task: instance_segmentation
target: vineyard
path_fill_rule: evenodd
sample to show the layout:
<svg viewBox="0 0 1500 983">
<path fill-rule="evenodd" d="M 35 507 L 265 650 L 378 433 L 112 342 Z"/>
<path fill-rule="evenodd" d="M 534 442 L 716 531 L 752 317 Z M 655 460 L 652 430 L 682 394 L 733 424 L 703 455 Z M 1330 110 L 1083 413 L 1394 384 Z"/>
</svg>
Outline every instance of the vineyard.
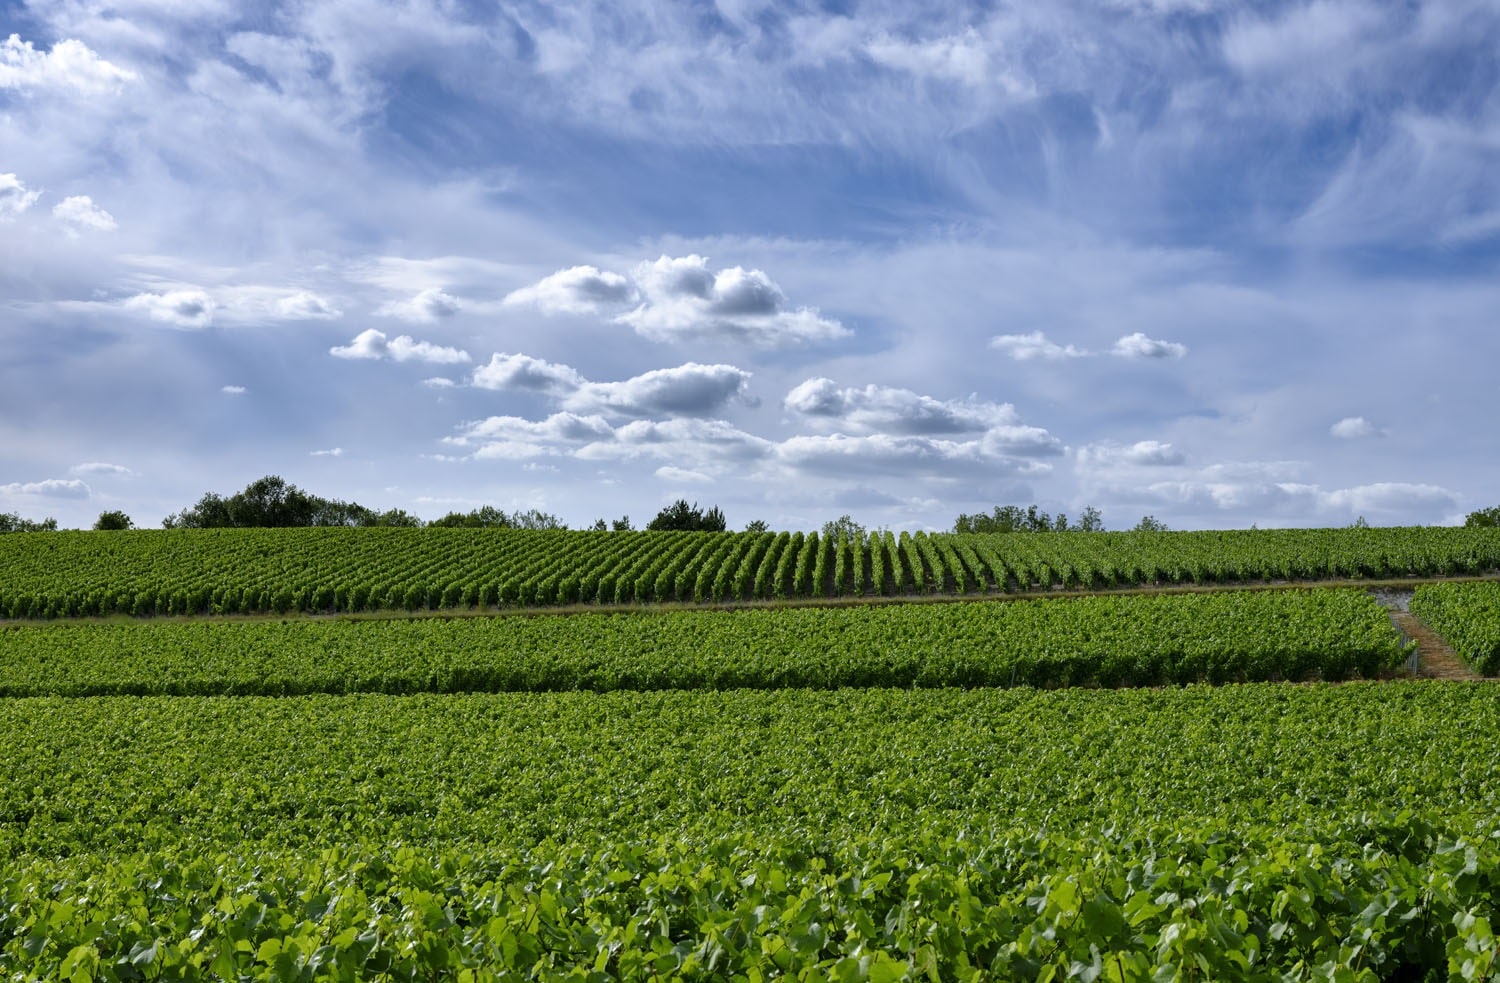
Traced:
<svg viewBox="0 0 1500 983">
<path fill-rule="evenodd" d="M 598 614 L 561 618 L 499 618 L 339 621 L 59 624 L 0 628 L 0 696 L 205 695 L 781 688 L 1127 685 L 1373 676 L 1399 668 L 1408 656 L 1385 612 L 1365 593 L 1352 589 L 1099 597 L 979 605 Z"/>
<path fill-rule="evenodd" d="M 1443 636 L 1459 655 L 1474 669 L 1485 675 L 1500 675 L 1500 585 L 1487 583 L 1474 584 L 1437 584 L 1423 585 L 1415 591 L 1411 604 L 1412 610 Z"/>
<path fill-rule="evenodd" d="M 836 541 L 811 533 L 615 533 L 466 529 L 243 529 L 30 533 L 0 537 L 0 616 L 12 619 L 46 619 L 108 615 L 149 616 L 528 608 L 558 605 L 633 605 L 669 602 L 706 604 L 936 594 L 969 595 L 1054 589 L 1103 589 L 1144 585 L 1237 584 L 1346 578 L 1418 578 L 1500 572 L 1500 529 L 1420 528 L 1141 533 L 1086 533 L 971 535 L 886 533 Z"/>
<path fill-rule="evenodd" d="M 1288 582 L 1491 575 L 1500 569 L 1496 530 L 1435 529 L 891 536 L 832 541 L 813 535 L 372 528 L 7 534 L 0 543 L 0 808 L 0 980 L 1002 980 L 1500 980 L 1500 697 L 1493 684 L 1403 679 L 1414 653 L 1374 595 L 1360 588 Z M 1416 587 L 1409 605 L 1481 672 L 1500 672 L 1500 584 L 1433 582 Z M 1222 585 L 1210 592 L 1091 593 L 1107 587 Z M 971 595 L 977 603 L 903 603 L 923 595 Z"/>
<path fill-rule="evenodd" d="M 23 978 L 492 979 L 503 970 L 540 979 L 757 978 L 784 973 L 822 979 L 1331 979 L 1492 979 L 1497 949 L 1490 919 L 1500 900 L 1500 719 L 1489 687 L 1389 682 L 1328 687 L 1261 686 L 1154 690 L 883 690 L 249 698 L 116 698 L 0 700 L 0 965 Z"/>
</svg>

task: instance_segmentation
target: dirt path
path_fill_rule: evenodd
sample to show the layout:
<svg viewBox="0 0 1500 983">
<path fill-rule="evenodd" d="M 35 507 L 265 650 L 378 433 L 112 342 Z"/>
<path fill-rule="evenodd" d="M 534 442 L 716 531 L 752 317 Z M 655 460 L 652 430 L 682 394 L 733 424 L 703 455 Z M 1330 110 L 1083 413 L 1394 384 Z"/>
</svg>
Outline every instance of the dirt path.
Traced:
<svg viewBox="0 0 1500 983">
<path fill-rule="evenodd" d="M 1476 680 L 1483 678 L 1464 663 L 1444 641 L 1416 616 L 1408 612 L 1392 612 L 1392 619 L 1405 634 L 1417 642 L 1419 650 L 1416 675 L 1421 678 Z"/>
<path fill-rule="evenodd" d="M 1393 623 L 1408 637 L 1418 643 L 1418 655 L 1415 675 L 1420 678 L 1463 680 L 1476 680 L 1484 678 L 1468 666 L 1443 640 L 1443 639 L 1408 609 L 1412 590 L 1402 589 L 1377 588 L 1369 592 L 1389 611 Z"/>
</svg>

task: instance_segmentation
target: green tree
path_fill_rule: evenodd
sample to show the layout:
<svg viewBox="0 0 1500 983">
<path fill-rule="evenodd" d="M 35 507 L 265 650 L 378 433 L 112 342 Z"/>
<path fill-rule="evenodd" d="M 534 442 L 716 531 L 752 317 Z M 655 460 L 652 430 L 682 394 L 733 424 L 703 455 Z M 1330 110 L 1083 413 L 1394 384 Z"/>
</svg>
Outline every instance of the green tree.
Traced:
<svg viewBox="0 0 1500 983">
<path fill-rule="evenodd" d="M 0 513 L 0 533 L 21 532 L 56 531 L 57 527 L 57 520 L 51 517 L 38 521 L 25 519 L 14 513 Z"/>
<path fill-rule="evenodd" d="M 768 523 L 765 520 L 757 519 L 746 524 L 745 532 L 754 533 L 763 533 L 769 531 Z"/>
<path fill-rule="evenodd" d="M 133 520 L 124 512 L 120 510 L 108 510 L 101 513 L 93 526 L 94 531 L 109 531 L 128 530 L 134 528 Z"/>
<path fill-rule="evenodd" d="M 1168 531 L 1168 526 L 1163 522 L 1150 515 L 1145 515 L 1137 524 L 1132 531 L 1143 532 L 1163 532 Z"/>
<path fill-rule="evenodd" d="M 509 528 L 535 530 L 556 530 L 567 528 L 557 516 L 534 509 L 507 514 L 503 509 L 487 505 L 466 513 L 453 511 L 428 524 L 435 527 L 468 528 Z"/>
<path fill-rule="evenodd" d="M 1468 514 L 1465 521 L 1465 526 L 1478 528 L 1493 527 L 1500 527 L 1500 506 L 1475 511 Z"/>
<path fill-rule="evenodd" d="M 206 494 L 193 506 L 162 520 L 165 528 L 242 528 L 374 525 L 377 517 L 371 510 L 357 504 L 323 498 L 307 493 L 275 474 L 252 481 L 244 490 L 227 497 L 210 492 Z"/>
<path fill-rule="evenodd" d="M 825 541 L 830 541 L 837 543 L 843 540 L 854 542 L 863 542 L 867 535 L 867 531 L 865 527 L 858 523 L 848 514 L 844 514 L 837 519 L 826 522 L 822 527 L 821 536 Z"/>
<path fill-rule="evenodd" d="M 696 502 L 690 505 L 682 498 L 662 509 L 646 528 L 652 531 L 696 531 L 721 532 L 726 530 L 727 523 L 721 510 L 716 506 L 706 511 L 700 509 Z"/>
</svg>

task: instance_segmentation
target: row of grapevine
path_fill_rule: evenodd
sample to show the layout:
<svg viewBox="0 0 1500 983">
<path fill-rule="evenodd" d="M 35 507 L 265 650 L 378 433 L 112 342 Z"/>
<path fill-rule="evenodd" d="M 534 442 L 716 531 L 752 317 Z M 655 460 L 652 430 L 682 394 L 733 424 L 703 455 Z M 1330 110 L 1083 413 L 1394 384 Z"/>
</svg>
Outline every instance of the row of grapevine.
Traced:
<svg viewBox="0 0 1500 983">
<path fill-rule="evenodd" d="M 1500 572 L 1500 530 L 1439 528 L 1239 531 L 1232 532 L 962 535 L 881 532 L 858 538 L 830 540 L 816 533 L 612 533 L 438 528 L 396 529 L 185 530 L 11 534 L 0 539 L 0 619 L 44 619 L 80 617 L 462 609 L 582 604 L 719 603 L 816 598 L 1107 588 L 1149 584 L 1227 584 L 1346 577 L 1416 578 Z"/>
<path fill-rule="evenodd" d="M 1500 786 L 1494 781 L 1500 722 L 1488 687 L 1412 683 L 1321 687 L 1260 686 L 1127 691 L 883 690 L 188 699 L 0 700 L 0 966 L 14 979 L 496 979 L 507 973 L 547 979 L 655 978 L 1275 980 L 1494 979 L 1500 953 L 1492 922 L 1500 886 Z"/>
<path fill-rule="evenodd" d="M 1095 597 L 956 606 L 890 605 L 873 608 L 650 612 L 569 617 L 24 625 L 0 630 L 0 697 L 131 695 L 283 695 L 327 692 L 448 692 L 548 690 L 836 688 L 850 686 L 927 687 L 1129 685 L 1372 676 L 1398 668 L 1407 655 L 1384 610 L 1365 593 L 1348 589 Z"/>
<path fill-rule="evenodd" d="M 1446 583 L 1422 585 L 1414 593 L 1410 604 L 1411 610 L 1442 636 L 1464 661 L 1477 671 L 1486 675 L 1500 675 L 1500 583 L 1487 582 L 1483 583 Z"/>
</svg>

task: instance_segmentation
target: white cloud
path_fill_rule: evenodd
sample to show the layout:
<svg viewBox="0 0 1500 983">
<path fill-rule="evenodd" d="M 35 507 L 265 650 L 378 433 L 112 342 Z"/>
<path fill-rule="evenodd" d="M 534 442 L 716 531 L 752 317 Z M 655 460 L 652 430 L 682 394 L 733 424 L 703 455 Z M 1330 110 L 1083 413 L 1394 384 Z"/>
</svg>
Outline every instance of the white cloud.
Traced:
<svg viewBox="0 0 1500 983">
<path fill-rule="evenodd" d="M 492 390 L 520 390 L 564 396 L 575 392 L 587 382 L 575 369 L 566 365 L 552 363 L 523 354 L 495 353 L 488 364 L 475 369 L 471 382 L 475 387 Z"/>
<path fill-rule="evenodd" d="M 1126 446 L 1104 443 L 1091 444 L 1079 449 L 1077 457 L 1080 467 L 1091 468 L 1107 468 L 1119 465 L 1130 465 L 1144 467 L 1165 467 L 1183 464 L 1185 458 L 1182 453 L 1174 449 L 1171 443 L 1152 440 L 1142 440 Z"/>
<path fill-rule="evenodd" d="M 658 468 L 654 473 L 656 477 L 662 480 L 675 483 L 711 483 L 716 480 L 711 476 L 698 471 L 668 465 Z"/>
<path fill-rule="evenodd" d="M 416 361 L 437 364 L 455 364 L 471 361 L 468 352 L 456 348 L 439 346 L 404 335 L 388 340 L 384 333 L 376 329 L 367 329 L 359 334 L 346 346 L 336 346 L 329 349 L 330 355 L 344 359 L 378 360 L 388 358 L 397 362 Z"/>
<path fill-rule="evenodd" d="M 588 444 L 578 449 L 575 456 L 585 460 L 615 460 L 645 457 L 667 460 L 679 466 L 686 464 L 696 470 L 710 472 L 731 464 L 741 466 L 767 458 L 776 447 L 772 442 L 743 431 L 726 421 L 681 418 L 663 421 L 634 420 L 616 429 L 611 440 Z"/>
<path fill-rule="evenodd" d="M 503 303 L 508 306 L 535 306 L 545 314 L 591 314 L 606 310 L 614 311 L 634 299 L 634 292 L 628 279 L 621 274 L 599 270 L 592 266 L 583 265 L 559 271 L 546 277 L 534 284 L 514 291 L 505 297 Z"/>
<path fill-rule="evenodd" d="M 375 309 L 375 314 L 393 317 L 415 323 L 432 323 L 444 318 L 451 317 L 460 311 L 462 304 L 460 300 L 438 288 L 428 288 L 406 300 L 388 302 Z"/>
<path fill-rule="evenodd" d="M 458 387 L 459 383 L 452 379 L 444 377 L 431 377 L 421 381 L 421 385 L 428 388 L 437 389 L 445 389 Z"/>
<path fill-rule="evenodd" d="M 989 347 L 1003 351 L 1015 360 L 1022 361 L 1041 359 L 1049 360 L 1086 357 L 1089 353 L 1072 345 L 1061 346 L 1048 339 L 1044 333 L 1039 331 L 1023 334 L 994 336 L 990 341 Z"/>
<path fill-rule="evenodd" d="M 76 476 L 127 476 L 135 474 L 129 468 L 115 464 L 103 462 L 86 462 L 74 466 L 69 469 L 69 473 Z"/>
<path fill-rule="evenodd" d="M 972 28 L 959 35 L 953 35 L 920 42 L 911 42 L 885 34 L 866 43 L 864 47 L 865 53 L 876 63 L 918 76 L 961 82 L 971 86 L 979 86 L 997 76 L 990 69 L 988 54 L 983 41 Z"/>
<path fill-rule="evenodd" d="M 143 311 L 153 320 L 188 328 L 206 327 L 212 323 L 216 309 L 216 304 L 212 297 L 202 290 L 184 289 L 159 293 L 140 293 L 125 300 L 122 305 L 127 309 Z"/>
<path fill-rule="evenodd" d="M 565 409 L 580 413 L 607 413 L 632 416 L 672 415 L 707 416 L 733 400 L 749 402 L 746 390 L 752 374 L 731 365 L 687 363 L 676 367 L 653 370 L 619 382 L 595 382 L 587 380 L 575 368 L 522 354 L 496 353 L 488 364 L 474 371 L 471 384 L 482 389 L 536 392 L 560 400 Z"/>
<path fill-rule="evenodd" d="M 766 348 L 776 348 L 848 337 L 852 333 L 837 321 L 823 317 L 812 307 L 788 308 L 784 293 L 764 272 L 736 267 L 712 272 L 705 257 L 693 255 L 674 259 L 665 255 L 653 262 L 639 264 L 632 273 L 642 303 L 615 319 L 634 328 L 640 335 L 658 341 L 720 336 Z"/>
<path fill-rule="evenodd" d="M 75 479 L 47 479 L 39 482 L 18 483 L 14 482 L 0 485 L 0 494 L 9 495 L 27 495 L 47 498 L 80 499 L 91 497 L 91 489 L 85 482 Z"/>
<path fill-rule="evenodd" d="M 1363 417 L 1348 417 L 1338 421 L 1330 427 L 1330 434 L 1338 439 L 1353 440 L 1374 436 L 1379 433 L 1372 423 Z"/>
<path fill-rule="evenodd" d="M 746 390 L 752 374 L 730 365 L 687 363 L 676 367 L 653 370 L 620 382 L 586 382 L 564 399 L 564 405 L 571 410 L 585 412 L 608 412 L 638 416 L 663 415 L 706 416 L 720 409 L 732 400 L 746 400 Z"/>
<path fill-rule="evenodd" d="M 248 391 L 246 387 L 238 385 L 225 385 L 221 387 L 221 392 L 226 395 L 237 396 L 246 394 Z"/>
<path fill-rule="evenodd" d="M 117 223 L 110 213 L 95 205 L 89 196 L 71 196 L 66 198 L 52 209 L 53 216 L 64 225 L 69 234 L 76 237 L 87 231 L 110 231 L 117 228 Z"/>
<path fill-rule="evenodd" d="M 942 401 L 901 388 L 867 385 L 862 388 L 841 388 L 827 378 L 813 378 L 805 381 L 790 391 L 782 404 L 786 409 L 825 423 L 851 426 L 861 431 L 919 435 L 957 434 L 982 431 L 1019 422 L 1019 417 L 1011 403 L 998 404 L 975 399 Z"/>
<path fill-rule="evenodd" d="M 0 46 L 0 89 L 72 89 L 88 95 L 101 95 L 119 91 L 125 84 L 140 77 L 135 72 L 115 65 L 101 58 L 78 39 L 67 39 L 57 42 L 48 53 L 39 51 L 28 41 L 22 41 L 18 34 L 11 34 Z"/>
<path fill-rule="evenodd" d="M 826 436 L 803 435 L 790 438 L 776 447 L 777 460 L 795 472 L 833 478 L 887 476 L 949 478 L 997 477 L 1045 473 L 1051 469 L 1049 465 L 1007 453 L 1010 449 L 1002 443 L 985 440 L 953 441 L 927 437 L 880 434 L 857 436 L 835 434 Z"/>
<path fill-rule="evenodd" d="M 1179 343 L 1152 339 L 1140 331 L 1119 338 L 1112 349 L 1112 354 L 1121 357 L 1163 359 L 1167 358 L 1178 359 L 1184 357 L 1188 351 L 1187 347 Z"/>
<path fill-rule="evenodd" d="M 340 457 L 345 453 L 341 447 L 335 447 L 330 449 L 316 450 L 309 452 L 309 456 L 318 457 Z"/>
<path fill-rule="evenodd" d="M 0 222 L 12 221 L 29 209 L 40 196 L 40 192 L 28 190 L 22 181 L 13 173 L 0 173 Z"/>
<path fill-rule="evenodd" d="M 307 290 L 276 299 L 274 309 L 278 317 L 288 320 L 334 320 L 342 316 L 342 312 L 327 299 Z"/>
</svg>

